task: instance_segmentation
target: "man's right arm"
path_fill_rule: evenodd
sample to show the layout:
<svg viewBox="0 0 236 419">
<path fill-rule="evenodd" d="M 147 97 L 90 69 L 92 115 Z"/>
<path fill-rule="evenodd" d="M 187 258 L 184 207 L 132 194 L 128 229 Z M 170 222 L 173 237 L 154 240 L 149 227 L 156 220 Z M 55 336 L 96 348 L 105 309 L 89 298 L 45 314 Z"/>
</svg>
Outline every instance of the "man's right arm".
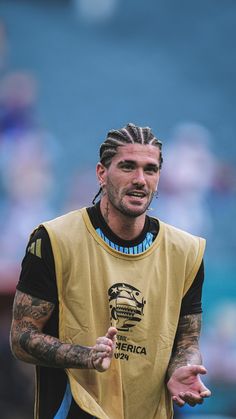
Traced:
<svg viewBox="0 0 236 419">
<path fill-rule="evenodd" d="M 115 328 L 109 328 L 106 336 L 98 338 L 96 344 L 91 347 L 64 343 L 52 336 L 43 333 L 43 329 L 50 317 L 54 309 L 54 304 L 34 297 L 20 291 L 16 291 L 13 308 L 13 317 L 11 329 L 10 340 L 12 351 L 15 356 L 21 360 L 26 362 L 48 367 L 61 368 L 94 368 L 101 372 L 109 368 L 111 360 L 113 355 L 115 343 L 115 337 L 117 332 Z"/>
</svg>

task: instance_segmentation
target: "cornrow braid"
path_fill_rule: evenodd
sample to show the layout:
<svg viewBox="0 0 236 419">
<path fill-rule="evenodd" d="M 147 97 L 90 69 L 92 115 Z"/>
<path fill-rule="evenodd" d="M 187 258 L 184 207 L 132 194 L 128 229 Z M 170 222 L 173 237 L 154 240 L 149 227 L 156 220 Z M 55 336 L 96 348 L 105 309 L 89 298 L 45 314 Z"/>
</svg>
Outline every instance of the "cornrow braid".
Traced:
<svg viewBox="0 0 236 419">
<path fill-rule="evenodd" d="M 152 134 L 151 128 L 147 127 L 140 127 L 130 123 L 124 127 L 119 130 L 112 130 L 108 132 L 106 139 L 100 146 L 100 161 L 107 169 L 110 164 L 112 159 L 117 152 L 117 148 L 120 146 L 123 146 L 130 143 L 137 143 L 147 145 L 147 144 L 159 147 L 160 151 L 160 169 L 163 162 L 162 154 L 161 152 L 162 146 L 162 142 L 156 137 Z"/>
<path fill-rule="evenodd" d="M 160 150 L 160 170 L 163 162 L 162 151 L 162 142 L 156 137 L 154 135 L 149 127 L 140 127 L 135 125 L 131 123 L 129 123 L 122 128 L 118 130 L 110 130 L 107 135 L 105 141 L 101 144 L 99 152 L 100 156 L 100 162 L 107 168 L 109 167 L 113 158 L 117 152 L 118 147 L 126 145 L 132 143 L 137 143 L 145 145 L 152 145 L 158 147 Z M 99 191 L 92 202 L 94 204 L 96 200 L 102 191 L 100 187 Z"/>
</svg>

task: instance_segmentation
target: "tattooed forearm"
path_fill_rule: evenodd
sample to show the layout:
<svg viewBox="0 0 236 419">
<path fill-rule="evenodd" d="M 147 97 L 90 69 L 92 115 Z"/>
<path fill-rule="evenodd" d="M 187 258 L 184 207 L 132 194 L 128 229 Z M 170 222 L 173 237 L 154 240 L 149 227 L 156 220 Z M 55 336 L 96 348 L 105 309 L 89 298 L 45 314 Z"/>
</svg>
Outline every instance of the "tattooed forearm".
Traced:
<svg viewBox="0 0 236 419">
<path fill-rule="evenodd" d="M 28 330 L 21 334 L 19 339 L 19 343 L 21 348 L 35 359 L 37 364 L 40 365 L 57 368 L 89 368 L 91 365 L 90 356 L 91 348 L 78 345 L 74 345 L 63 343 L 56 338 L 51 336 L 40 333 L 34 332 L 32 330 Z"/>
<path fill-rule="evenodd" d="M 40 365 L 58 368 L 91 368 L 91 348 L 78 345 L 74 345 L 63 343 L 56 338 L 43 333 L 43 328 L 50 317 L 54 308 L 54 304 L 38 299 L 26 294 L 17 291 L 15 298 L 13 310 L 13 319 L 10 336 L 12 351 L 16 357 L 26 362 L 32 363 Z"/>
<path fill-rule="evenodd" d="M 176 335 L 175 342 L 172 354 L 167 373 L 167 377 L 171 376 L 175 369 L 188 364 L 201 364 L 202 362 L 201 356 L 199 348 L 199 341 L 201 326 L 201 314 L 193 314 L 189 315 L 183 316 L 180 319 Z"/>
<path fill-rule="evenodd" d="M 11 348 L 13 353 L 17 358 L 29 363 L 37 364 L 37 360 L 27 352 L 24 350 L 20 343 L 20 339 L 22 334 L 24 333 L 23 331 L 29 330 L 38 332 L 38 328 L 36 328 L 34 324 L 27 321 L 17 322 L 13 321 L 11 329 L 10 338 Z"/>
</svg>

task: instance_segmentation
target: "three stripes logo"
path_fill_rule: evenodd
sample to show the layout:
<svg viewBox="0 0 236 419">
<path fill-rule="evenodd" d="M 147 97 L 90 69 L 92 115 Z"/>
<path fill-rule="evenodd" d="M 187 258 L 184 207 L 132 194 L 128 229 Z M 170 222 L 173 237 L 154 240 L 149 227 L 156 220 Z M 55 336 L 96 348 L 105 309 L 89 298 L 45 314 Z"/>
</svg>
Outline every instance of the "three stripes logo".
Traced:
<svg viewBox="0 0 236 419">
<path fill-rule="evenodd" d="M 42 239 L 37 239 L 36 241 L 31 243 L 27 250 L 27 252 L 28 252 L 40 258 L 42 258 L 41 249 L 41 245 Z"/>
</svg>

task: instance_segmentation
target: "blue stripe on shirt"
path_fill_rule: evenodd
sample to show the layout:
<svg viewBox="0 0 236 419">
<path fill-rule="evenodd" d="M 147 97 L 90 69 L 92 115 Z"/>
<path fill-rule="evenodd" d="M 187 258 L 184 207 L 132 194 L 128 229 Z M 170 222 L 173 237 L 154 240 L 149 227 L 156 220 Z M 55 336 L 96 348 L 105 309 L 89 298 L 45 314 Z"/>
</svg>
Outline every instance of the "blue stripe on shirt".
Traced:
<svg viewBox="0 0 236 419">
<path fill-rule="evenodd" d="M 99 236 L 112 248 L 122 253 L 127 254 L 138 254 L 143 252 L 149 248 L 152 245 L 153 241 L 153 234 L 149 232 L 147 233 L 145 238 L 142 243 L 139 244 L 134 246 L 127 247 L 119 246 L 108 239 L 104 234 L 100 228 L 97 228 L 96 231 Z"/>
<path fill-rule="evenodd" d="M 70 409 L 72 399 L 72 395 L 70 387 L 69 381 L 68 381 L 63 399 L 59 409 L 53 419 L 66 419 Z"/>
</svg>

